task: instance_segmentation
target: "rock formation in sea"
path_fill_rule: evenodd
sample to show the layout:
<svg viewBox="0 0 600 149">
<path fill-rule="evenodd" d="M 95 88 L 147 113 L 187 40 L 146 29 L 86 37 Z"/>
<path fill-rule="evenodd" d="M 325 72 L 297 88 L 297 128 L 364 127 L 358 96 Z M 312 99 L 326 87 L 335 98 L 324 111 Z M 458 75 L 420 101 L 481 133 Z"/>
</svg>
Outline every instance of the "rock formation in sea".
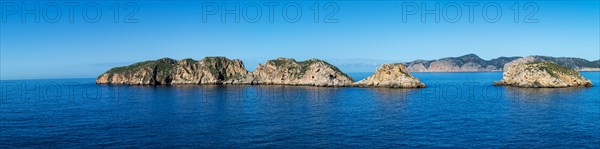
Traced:
<svg viewBox="0 0 600 149">
<path fill-rule="evenodd" d="M 521 57 L 501 57 L 489 60 L 484 60 L 474 54 L 469 54 L 458 57 L 449 57 L 436 60 L 417 60 L 405 63 L 404 64 L 410 72 L 476 72 L 499 71 L 503 71 L 503 68 L 509 68 L 504 66 L 514 60 L 525 61 L 521 59 L 533 62 L 539 62 L 546 61 L 551 62 L 581 71 L 600 71 L 600 60 L 594 61 L 589 61 L 581 58 L 561 57 L 537 56 L 531 56 L 523 58 Z"/>
<path fill-rule="evenodd" d="M 252 73 L 254 79 L 253 84 L 273 84 L 296 85 L 326 86 L 346 86 L 350 85 L 354 82 L 353 79 L 341 71 L 336 67 L 322 60 L 314 59 L 298 62 L 296 60 L 287 58 L 280 58 L 267 61 L 264 65 L 260 64 L 258 66 Z"/>
<path fill-rule="evenodd" d="M 581 76 L 578 71 L 570 68 L 561 66 L 557 64 L 550 62 L 536 62 L 518 61 L 513 63 L 504 71 L 503 75 L 503 79 L 500 81 L 494 82 L 494 85 L 505 86 L 511 86 L 533 88 L 545 88 L 568 87 L 578 87 L 583 86 L 587 87 L 592 86 L 591 81 Z"/>
<path fill-rule="evenodd" d="M 241 60 L 231 60 L 224 57 L 207 57 L 199 61 L 191 59 L 175 60 L 168 58 L 137 63 L 127 66 L 113 68 L 98 77 L 96 83 L 103 84 L 161 85 L 180 84 L 270 84 L 324 86 L 362 86 L 385 87 L 426 87 L 419 80 L 411 76 L 408 72 L 451 72 L 500 71 L 504 68 L 508 68 L 517 63 L 546 62 L 552 62 L 570 68 L 578 70 L 600 70 L 600 60 L 591 62 L 584 59 L 559 57 L 531 56 L 523 58 L 515 57 L 502 57 L 486 61 L 473 54 L 471 54 L 455 58 L 446 58 L 430 61 L 414 61 L 406 64 L 406 68 L 401 64 L 390 64 L 384 65 L 372 76 L 355 84 L 351 78 L 336 67 L 322 60 L 314 59 L 298 62 L 294 59 L 282 58 L 267 61 L 264 65 L 260 64 L 252 73 L 246 70 Z"/>
<path fill-rule="evenodd" d="M 98 77 L 95 83 L 102 84 L 121 84 L 144 85 L 157 85 L 180 84 L 251 84 L 252 78 L 240 60 L 231 60 L 224 57 L 207 57 L 199 61 L 197 61 L 190 59 L 184 59 L 179 61 L 167 58 L 136 63 L 129 66 L 119 67 L 113 68 Z"/>
<path fill-rule="evenodd" d="M 395 64 L 384 64 L 378 69 L 377 69 L 375 73 L 367 78 L 355 83 L 355 86 L 364 87 L 378 87 L 399 88 L 422 88 L 426 87 L 425 84 L 421 83 L 420 80 L 412 76 L 407 70 L 403 64 L 397 63 Z"/>
</svg>

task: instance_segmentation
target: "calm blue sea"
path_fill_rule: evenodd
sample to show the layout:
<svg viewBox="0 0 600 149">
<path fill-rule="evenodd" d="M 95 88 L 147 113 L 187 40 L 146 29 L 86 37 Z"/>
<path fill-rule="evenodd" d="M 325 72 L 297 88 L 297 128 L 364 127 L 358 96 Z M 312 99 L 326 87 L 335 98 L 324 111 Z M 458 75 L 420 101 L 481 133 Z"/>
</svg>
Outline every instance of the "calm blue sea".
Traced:
<svg viewBox="0 0 600 149">
<path fill-rule="evenodd" d="M 81 79 L 1 81 L 0 116 L 0 148 L 31 147 L 55 147 L 59 148 L 82 147 L 90 148 L 151 146 L 161 148 L 184 147 L 234 147 L 238 148 L 289 147 L 326 147 L 435 147 L 554 148 L 600 148 L 600 72 L 583 72 L 584 76 L 592 80 L 595 86 L 588 88 L 542 89 L 528 89 L 508 87 L 495 87 L 491 85 L 493 81 L 500 80 L 503 75 L 499 72 L 489 73 L 412 73 L 430 87 L 423 89 L 350 88 L 330 88 L 291 86 L 124 86 L 96 85 L 93 78 Z M 370 73 L 349 74 L 357 80 L 367 77 Z"/>
</svg>

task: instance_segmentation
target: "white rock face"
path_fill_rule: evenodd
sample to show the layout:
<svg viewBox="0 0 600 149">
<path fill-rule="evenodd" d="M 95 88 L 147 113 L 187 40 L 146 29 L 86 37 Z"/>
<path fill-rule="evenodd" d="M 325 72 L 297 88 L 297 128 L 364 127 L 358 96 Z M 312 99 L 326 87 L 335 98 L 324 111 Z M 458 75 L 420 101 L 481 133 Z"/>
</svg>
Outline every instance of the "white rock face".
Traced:
<svg viewBox="0 0 600 149">
<path fill-rule="evenodd" d="M 375 73 L 367 78 L 354 84 L 360 87 L 379 87 L 400 88 L 422 88 L 427 87 L 422 83 L 418 79 L 412 76 L 406 69 L 404 65 L 400 64 L 385 64 L 378 68 Z"/>
<path fill-rule="evenodd" d="M 525 59 L 522 61 L 518 61 L 511 63 L 507 70 L 504 71 L 502 80 L 494 83 L 494 85 L 513 86 L 519 87 L 536 88 L 544 88 L 567 87 L 578 87 L 583 86 L 587 87 L 592 86 L 591 81 L 581 76 L 578 71 L 558 65 L 553 63 L 547 62 L 528 62 L 531 60 Z"/>
</svg>

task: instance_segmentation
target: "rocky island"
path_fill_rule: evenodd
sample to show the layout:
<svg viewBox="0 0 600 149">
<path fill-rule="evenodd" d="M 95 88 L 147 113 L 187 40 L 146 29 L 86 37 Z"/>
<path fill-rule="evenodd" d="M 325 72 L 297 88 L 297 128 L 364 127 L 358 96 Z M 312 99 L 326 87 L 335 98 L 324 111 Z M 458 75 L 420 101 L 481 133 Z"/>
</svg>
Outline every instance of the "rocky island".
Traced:
<svg viewBox="0 0 600 149">
<path fill-rule="evenodd" d="M 570 68 L 564 67 L 554 63 L 548 62 L 515 62 L 510 64 L 508 68 L 504 71 L 503 75 L 503 79 L 500 81 L 494 82 L 494 85 L 501 86 L 511 86 L 531 88 L 547 88 L 570 87 L 578 87 L 583 86 L 587 87 L 592 86 L 591 81 L 581 76 L 578 71 Z"/>
<path fill-rule="evenodd" d="M 404 65 L 399 63 L 394 64 L 384 64 L 378 69 L 377 69 L 375 73 L 367 78 L 355 83 L 356 86 L 363 87 L 377 87 L 398 88 L 426 88 L 425 84 L 421 83 L 418 79 L 412 76 L 407 70 Z"/>
<path fill-rule="evenodd" d="M 190 59 L 184 59 L 179 61 L 168 58 L 163 58 L 158 60 L 154 60 L 137 63 L 127 66 L 113 68 L 98 77 L 95 83 L 102 84 L 120 84 L 143 85 L 158 85 L 181 84 L 239 84 L 250 83 L 251 79 L 248 74 L 249 74 L 240 60 L 230 60 L 224 57 L 207 57 L 199 61 L 197 61 Z"/>
<path fill-rule="evenodd" d="M 334 66 L 322 60 L 314 59 L 298 62 L 296 60 L 288 58 L 280 58 L 268 61 L 263 65 L 259 64 L 257 68 L 251 73 L 254 78 L 251 84 L 270 84 L 293 85 L 325 86 L 346 86 L 350 85 L 354 82 L 353 79 Z"/>
</svg>

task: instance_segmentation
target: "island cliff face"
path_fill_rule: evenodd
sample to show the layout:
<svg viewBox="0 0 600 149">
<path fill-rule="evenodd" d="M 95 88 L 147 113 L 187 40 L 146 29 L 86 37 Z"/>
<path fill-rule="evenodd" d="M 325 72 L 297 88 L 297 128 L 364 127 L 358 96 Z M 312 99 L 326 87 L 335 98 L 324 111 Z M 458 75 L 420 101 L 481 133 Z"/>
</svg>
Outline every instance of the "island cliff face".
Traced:
<svg viewBox="0 0 600 149">
<path fill-rule="evenodd" d="M 352 78 L 342 72 L 336 67 L 324 61 L 316 59 L 312 59 L 305 61 L 297 62 L 296 60 L 287 58 L 280 58 L 268 61 L 263 65 L 259 64 L 257 68 L 252 73 L 254 79 L 253 84 L 273 84 L 296 85 L 326 86 L 346 86 L 350 85 L 354 82 Z"/>
<path fill-rule="evenodd" d="M 108 71 L 97 78 L 96 83 L 105 84 L 105 83 L 116 84 L 166 84 L 170 83 L 169 74 L 178 62 L 172 59 L 164 58 L 159 60 L 151 61 L 147 61 L 133 64 L 133 65 L 125 67 L 119 67 L 113 68 Z"/>
<path fill-rule="evenodd" d="M 378 87 L 399 88 L 422 88 L 427 87 L 422 83 L 418 79 L 412 76 L 407 70 L 404 65 L 398 63 L 396 64 L 384 64 L 378 69 L 377 69 L 375 73 L 367 78 L 355 83 L 356 86 L 363 87 Z"/>
<path fill-rule="evenodd" d="M 578 87 L 583 86 L 587 87 L 592 86 L 591 81 L 581 76 L 578 71 L 549 62 L 515 62 L 510 65 L 507 70 L 504 71 L 502 80 L 494 83 L 494 85 L 513 86 L 519 87 L 536 88 L 544 88 L 567 87 Z"/>
<path fill-rule="evenodd" d="M 111 69 L 97 78 L 96 83 L 101 84 L 121 84 L 144 85 L 157 85 L 180 84 L 239 84 L 250 83 L 252 79 L 248 76 L 249 72 L 244 67 L 243 63 L 239 60 L 230 60 L 224 57 L 207 57 L 199 61 L 197 61 L 190 59 L 186 59 L 178 61 L 168 58 L 151 61 L 147 61 L 133 64 L 129 66 L 119 67 Z"/>
<path fill-rule="evenodd" d="M 175 70 L 172 74 L 172 80 L 171 84 L 245 84 L 250 83 L 252 78 L 248 75 L 249 73 L 244 66 L 243 62 L 240 60 L 231 60 L 224 57 L 207 57 L 199 61 L 195 61 L 191 59 L 187 59 L 181 60 L 175 68 Z"/>
<path fill-rule="evenodd" d="M 120 84 L 143 85 L 159 85 L 182 84 L 271 84 L 294 85 L 329 86 L 347 86 L 352 85 L 353 80 L 334 66 L 324 61 L 313 59 L 301 62 L 297 62 L 293 59 L 281 58 L 274 60 L 267 61 L 264 66 L 260 64 L 254 72 L 248 72 L 245 68 L 241 60 L 231 60 L 224 57 L 207 57 L 199 61 L 188 59 L 178 61 L 168 58 L 151 61 L 147 61 L 133 64 L 129 66 L 119 67 L 111 69 L 97 78 L 96 83 L 101 84 Z"/>
</svg>

